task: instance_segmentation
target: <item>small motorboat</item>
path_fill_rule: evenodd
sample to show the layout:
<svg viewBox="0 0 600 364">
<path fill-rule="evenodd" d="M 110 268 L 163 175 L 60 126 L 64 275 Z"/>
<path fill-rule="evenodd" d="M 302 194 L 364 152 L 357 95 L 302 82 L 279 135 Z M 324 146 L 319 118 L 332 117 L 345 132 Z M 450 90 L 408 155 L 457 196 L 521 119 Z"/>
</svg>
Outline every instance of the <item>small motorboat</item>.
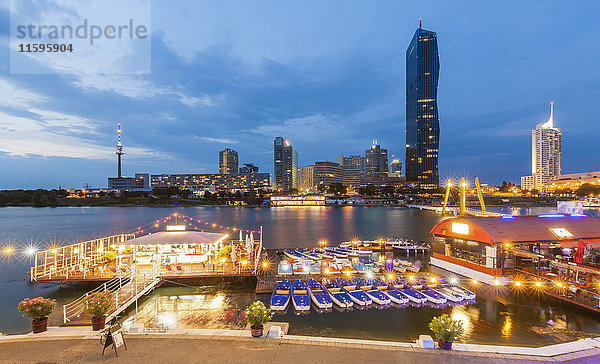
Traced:
<svg viewBox="0 0 600 364">
<path fill-rule="evenodd" d="M 351 282 L 356 285 L 356 287 L 364 291 L 369 297 L 374 302 L 380 305 L 386 305 L 391 303 L 390 297 L 381 291 L 374 285 L 372 285 L 361 279 L 354 277 Z"/>
<path fill-rule="evenodd" d="M 309 266 L 309 274 L 313 275 L 317 275 L 321 274 L 321 267 L 320 263 L 316 262 L 312 262 Z"/>
<path fill-rule="evenodd" d="M 346 292 L 332 280 L 325 278 L 324 277 L 322 281 L 326 292 L 328 293 L 333 303 L 342 308 L 349 308 L 353 306 L 353 302 L 349 294 Z"/>
<path fill-rule="evenodd" d="M 322 273 L 325 274 L 338 274 L 341 272 L 340 271 L 334 263 L 330 260 L 323 260 L 322 263 Z"/>
<path fill-rule="evenodd" d="M 301 262 L 297 262 L 293 263 L 293 274 L 298 275 L 302 275 L 309 274 L 310 270 L 310 262 L 304 261 L 299 261 Z"/>
<path fill-rule="evenodd" d="M 435 289 L 436 293 L 437 292 L 449 301 L 454 302 L 461 302 L 464 298 L 464 296 L 446 287 L 440 287 Z"/>
<path fill-rule="evenodd" d="M 428 301 L 435 304 L 442 304 L 447 302 L 447 299 L 439 293 L 434 290 L 430 288 L 426 288 L 418 291 L 423 295 L 426 296 Z"/>
<path fill-rule="evenodd" d="M 476 294 L 462 287 L 458 286 L 448 286 L 448 288 L 454 291 L 463 295 L 465 300 L 472 300 L 476 298 Z"/>
<path fill-rule="evenodd" d="M 336 258 L 329 252 L 324 249 L 319 248 L 314 250 L 315 252 L 315 253 L 319 254 L 322 258 L 327 259 L 332 259 Z"/>
<path fill-rule="evenodd" d="M 312 278 L 310 278 L 307 283 L 308 288 L 310 296 L 312 301 L 318 308 L 323 309 L 331 308 L 333 304 L 330 296 L 326 291 L 324 286 L 319 282 Z"/>
<path fill-rule="evenodd" d="M 337 264 L 340 271 L 345 274 L 353 274 L 357 273 L 357 271 L 353 266 L 350 260 L 346 259 L 337 259 Z"/>
<path fill-rule="evenodd" d="M 326 251 L 332 255 L 337 258 L 347 258 L 348 256 L 349 255 L 345 253 L 334 248 L 325 248 Z"/>
<path fill-rule="evenodd" d="M 303 281 L 299 280 L 295 280 L 292 285 L 291 294 L 291 299 L 295 309 L 299 311 L 306 311 L 310 309 L 310 299 L 308 290 L 308 286 Z"/>
<path fill-rule="evenodd" d="M 360 261 L 352 263 L 353 266 L 358 273 L 365 273 L 370 272 L 370 270 L 363 262 Z"/>
<path fill-rule="evenodd" d="M 278 275 L 292 275 L 292 265 L 290 262 L 283 260 L 285 261 L 280 261 L 278 264 Z"/>
<path fill-rule="evenodd" d="M 363 290 L 359 289 L 354 285 L 348 281 L 342 278 L 336 278 L 336 283 L 345 293 L 349 294 L 350 298 L 357 304 L 361 306 L 366 306 L 372 304 L 372 300 Z"/>
<path fill-rule="evenodd" d="M 409 298 L 397 288 L 385 284 L 379 280 L 375 279 L 370 282 L 384 294 L 388 296 L 391 301 L 397 304 L 405 304 L 409 302 Z"/>
<path fill-rule="evenodd" d="M 276 287 L 272 294 L 270 302 L 270 309 L 274 311 L 284 311 L 287 307 L 289 303 L 291 296 L 291 285 L 290 281 L 286 279 L 279 283 Z"/>
<path fill-rule="evenodd" d="M 294 250 L 284 249 L 283 251 L 285 255 L 292 259 L 296 260 L 303 259 L 301 255 L 297 252 Z"/>
</svg>

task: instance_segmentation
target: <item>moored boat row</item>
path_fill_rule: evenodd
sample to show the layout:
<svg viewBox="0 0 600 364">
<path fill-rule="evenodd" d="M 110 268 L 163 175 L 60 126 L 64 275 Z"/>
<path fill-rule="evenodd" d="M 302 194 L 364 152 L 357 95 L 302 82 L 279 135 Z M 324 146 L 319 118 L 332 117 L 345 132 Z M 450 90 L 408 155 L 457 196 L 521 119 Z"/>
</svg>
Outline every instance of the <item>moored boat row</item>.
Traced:
<svg viewBox="0 0 600 364">
<path fill-rule="evenodd" d="M 362 279 L 354 277 L 349 280 L 341 277 L 333 278 L 322 278 L 321 283 L 311 277 L 306 284 L 303 280 L 295 280 L 293 283 L 286 279 L 278 284 L 272 294 L 270 306 L 273 311 L 284 311 L 291 301 L 296 311 L 310 311 L 310 301 L 319 309 L 330 309 L 334 304 L 343 309 L 351 308 L 355 305 L 359 307 L 369 307 L 374 303 L 381 306 L 386 306 L 394 303 L 403 307 L 409 303 L 420 305 L 427 303 L 438 304 L 471 302 L 477 297 L 474 293 L 462 287 L 450 284 L 442 279 L 439 283 L 425 277 L 409 277 L 399 276 L 394 279 L 386 279 L 382 280 L 373 278 Z"/>
</svg>

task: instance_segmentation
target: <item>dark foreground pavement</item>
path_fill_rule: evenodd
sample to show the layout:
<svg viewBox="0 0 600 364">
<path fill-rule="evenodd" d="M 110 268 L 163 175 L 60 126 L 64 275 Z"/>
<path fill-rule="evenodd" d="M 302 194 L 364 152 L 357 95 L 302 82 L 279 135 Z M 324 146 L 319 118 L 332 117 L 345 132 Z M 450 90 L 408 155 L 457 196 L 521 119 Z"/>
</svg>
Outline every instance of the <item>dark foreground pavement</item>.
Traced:
<svg viewBox="0 0 600 364">
<path fill-rule="evenodd" d="M 10 339 L 0 340 L 0 363 L 93 363 L 100 362 L 123 363 L 162 363 L 321 363 L 437 363 L 468 363 L 472 364 L 487 363 L 511 363 L 524 362 L 528 363 L 555 362 L 586 363 L 600 363 L 600 355 L 590 352 L 587 357 L 576 359 L 567 356 L 538 360 L 529 356 L 526 361 L 516 356 L 493 354 L 469 353 L 454 351 L 450 352 L 410 348 L 396 348 L 348 347 L 295 343 L 289 343 L 273 339 L 234 338 L 160 335 L 135 336 L 126 336 L 128 351 L 120 347 L 118 359 L 109 347 L 101 357 L 102 346 L 98 340 L 86 339 L 79 337 Z"/>
</svg>

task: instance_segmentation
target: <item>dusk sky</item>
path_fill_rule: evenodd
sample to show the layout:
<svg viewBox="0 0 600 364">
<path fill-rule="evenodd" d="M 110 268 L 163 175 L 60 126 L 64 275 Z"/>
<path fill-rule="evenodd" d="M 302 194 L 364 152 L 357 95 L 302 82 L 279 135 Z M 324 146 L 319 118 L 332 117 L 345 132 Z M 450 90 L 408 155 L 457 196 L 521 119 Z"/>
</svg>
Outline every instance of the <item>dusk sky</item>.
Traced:
<svg viewBox="0 0 600 364">
<path fill-rule="evenodd" d="M 2 0 L 0 14 L 0 189 L 106 186 L 106 177 L 116 176 L 116 123 L 122 123 L 124 148 L 123 173 L 218 173 L 218 151 L 229 147 L 239 152 L 240 164 L 253 162 L 264 172 L 273 172 L 273 138 L 284 135 L 298 151 L 300 168 L 320 160 L 337 161 L 338 154 L 363 154 L 374 139 L 403 161 L 405 141 L 405 51 L 422 17 L 423 28 L 437 32 L 440 55 L 440 73 L 438 99 L 440 119 L 440 177 L 478 176 L 483 183 L 519 182 L 519 176 L 531 174 L 531 130 L 549 118 L 549 101 L 555 101 L 555 124 L 563 133 L 562 173 L 593 171 L 600 160 L 598 101 L 600 97 L 600 4 L 593 1 L 429 1 L 420 3 L 404 1 L 152 1 L 152 74 L 136 76 L 105 76 L 84 74 L 12 75 L 9 71 L 10 1 Z"/>
</svg>

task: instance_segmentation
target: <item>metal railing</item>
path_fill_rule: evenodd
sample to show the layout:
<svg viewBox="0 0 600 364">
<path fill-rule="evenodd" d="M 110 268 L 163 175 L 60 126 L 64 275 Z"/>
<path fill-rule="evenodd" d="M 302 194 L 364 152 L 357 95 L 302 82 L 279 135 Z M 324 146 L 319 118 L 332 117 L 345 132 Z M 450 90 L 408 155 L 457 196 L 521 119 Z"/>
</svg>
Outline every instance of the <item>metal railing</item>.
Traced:
<svg viewBox="0 0 600 364">
<path fill-rule="evenodd" d="M 81 316 L 83 314 L 85 307 L 84 299 L 89 295 L 93 293 L 100 292 L 110 291 L 115 293 L 115 298 L 114 303 L 117 307 L 119 303 L 119 290 L 131 281 L 131 277 L 118 277 L 106 282 L 92 290 L 86 293 L 70 303 L 63 305 L 63 321 L 66 323 L 74 318 Z"/>
<path fill-rule="evenodd" d="M 116 255 L 116 245 L 127 240 L 134 238 L 135 234 L 120 234 L 111 236 L 77 243 L 44 250 L 35 254 L 34 263 L 30 270 L 30 281 L 59 279 L 63 279 L 67 280 L 74 276 L 86 278 L 86 276 L 92 275 L 94 270 L 106 263 L 105 254 L 113 251 Z M 109 272 L 101 271 L 101 276 L 113 274 Z"/>
</svg>

